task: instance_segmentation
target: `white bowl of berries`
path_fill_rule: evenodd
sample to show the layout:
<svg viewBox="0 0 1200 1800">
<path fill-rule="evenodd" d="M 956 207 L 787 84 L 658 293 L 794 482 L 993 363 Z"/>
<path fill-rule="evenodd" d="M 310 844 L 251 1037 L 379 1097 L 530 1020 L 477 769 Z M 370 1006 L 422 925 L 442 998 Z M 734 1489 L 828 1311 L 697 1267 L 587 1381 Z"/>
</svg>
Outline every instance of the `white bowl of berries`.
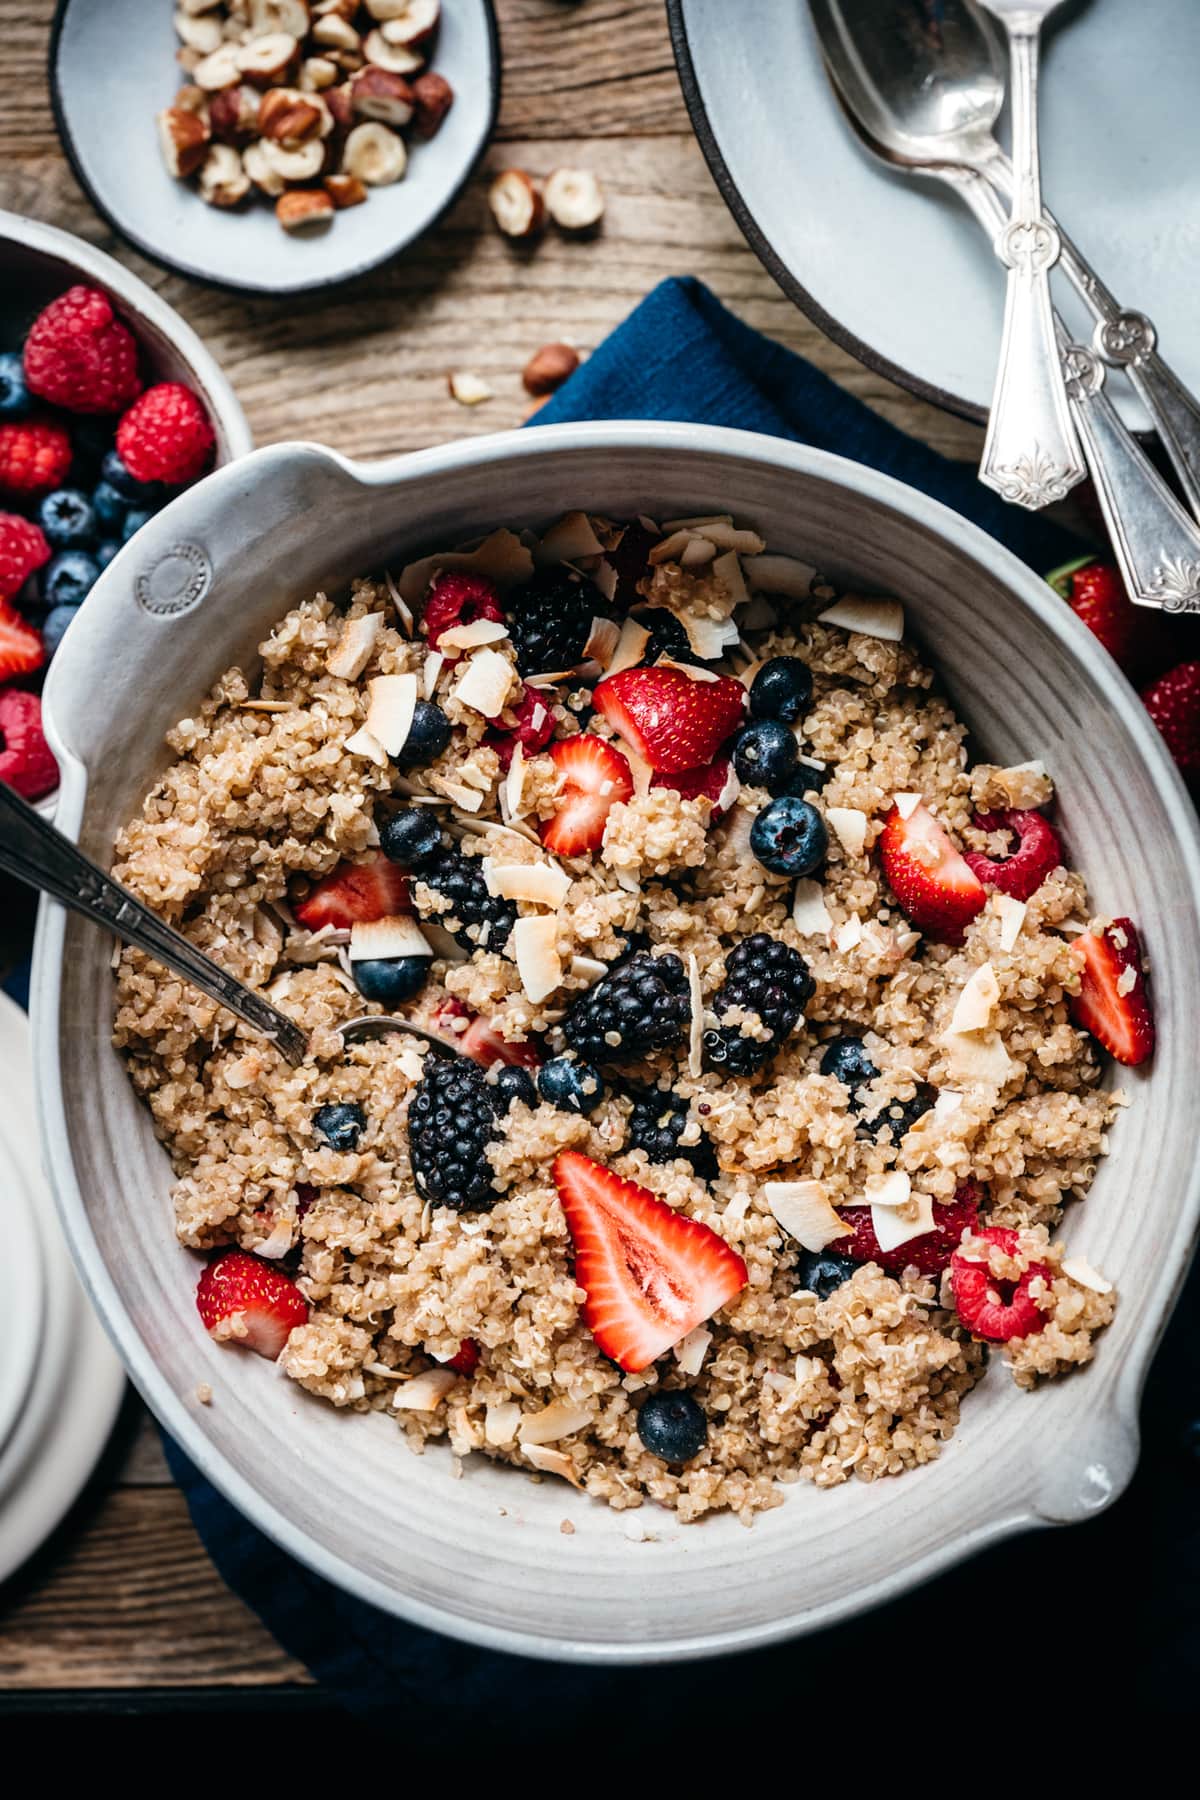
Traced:
<svg viewBox="0 0 1200 1800">
<path fill-rule="evenodd" d="M 45 670 L 99 575 L 145 521 L 194 480 L 252 448 L 249 427 L 230 385 L 195 333 L 151 289 L 111 258 L 68 233 L 7 213 L 0 215 L 0 776 L 34 802 L 51 805 L 59 778 L 41 731 L 39 693 Z"/>
</svg>

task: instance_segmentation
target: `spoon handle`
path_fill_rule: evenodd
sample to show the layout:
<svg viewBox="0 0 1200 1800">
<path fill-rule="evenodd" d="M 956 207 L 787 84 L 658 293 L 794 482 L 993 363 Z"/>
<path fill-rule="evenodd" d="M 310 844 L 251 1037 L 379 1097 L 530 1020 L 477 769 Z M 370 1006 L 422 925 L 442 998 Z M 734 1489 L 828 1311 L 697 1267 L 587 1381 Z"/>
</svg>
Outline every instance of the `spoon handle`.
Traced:
<svg viewBox="0 0 1200 1800">
<path fill-rule="evenodd" d="M 1122 576 L 1133 600 L 1173 612 L 1200 611 L 1200 529 L 1176 499 L 1104 392 L 1105 368 L 1093 350 L 1072 343 L 1064 323 L 1053 316 L 1065 374 L 1065 386 Z M 941 171 L 943 177 L 960 192 L 989 236 L 1005 215 L 996 191 L 977 171 Z"/>
<path fill-rule="evenodd" d="M 11 788 L 0 781 L 0 869 L 148 953 L 275 1042 L 282 1055 L 295 1066 L 303 1062 L 307 1047 L 305 1035 L 293 1021 L 221 968 L 95 864 Z"/>
<path fill-rule="evenodd" d="M 1066 394 L 1051 305 L 1049 272 L 1061 252 L 1058 232 L 1046 222 L 1042 211 L 1037 132 L 1038 27 L 1019 16 L 1005 19 L 1011 55 L 1013 118 L 1013 198 L 1010 218 L 994 239 L 995 252 L 1008 269 L 1005 314 L 999 362 L 979 478 L 1011 502 L 1035 511 L 1061 499 L 1086 473 Z"/>
</svg>

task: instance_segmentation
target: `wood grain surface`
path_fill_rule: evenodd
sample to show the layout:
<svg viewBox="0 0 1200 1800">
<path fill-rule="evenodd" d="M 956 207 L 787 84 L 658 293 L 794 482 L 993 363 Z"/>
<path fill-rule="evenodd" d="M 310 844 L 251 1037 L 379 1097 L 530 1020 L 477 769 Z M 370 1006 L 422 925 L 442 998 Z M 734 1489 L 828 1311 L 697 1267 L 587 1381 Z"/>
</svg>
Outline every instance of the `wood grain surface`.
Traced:
<svg viewBox="0 0 1200 1800">
<path fill-rule="evenodd" d="M 979 429 L 934 410 L 853 361 L 796 311 L 746 247 L 692 138 L 673 63 L 661 0 L 497 0 L 505 72 L 499 130 L 480 170 L 447 218 L 400 261 L 329 295 L 275 302 L 231 296 L 169 274 L 123 246 L 83 197 L 59 148 L 47 93 L 46 60 L 53 0 L 0 0 L 0 206 L 75 231 L 136 270 L 190 321 L 228 370 L 260 444 L 303 435 L 368 458 L 513 426 L 527 413 L 519 370 L 541 343 L 564 338 L 589 351 L 661 278 L 697 274 L 744 320 L 806 356 L 883 415 L 949 455 L 977 455 Z M 127 1434 L 70 1521 L 32 1570 L 0 1595 L 0 1698 L 73 1690 L 285 1688 L 307 1678 L 221 1582 L 194 1533 L 149 1429 Z M 513 164 L 541 174 L 564 164 L 592 168 L 605 186 L 608 204 L 602 232 L 585 243 L 550 233 L 533 252 L 516 251 L 491 228 L 485 200 L 488 173 Z M 473 410 L 457 406 L 446 390 L 448 372 L 469 369 L 487 378 L 496 397 Z"/>
</svg>

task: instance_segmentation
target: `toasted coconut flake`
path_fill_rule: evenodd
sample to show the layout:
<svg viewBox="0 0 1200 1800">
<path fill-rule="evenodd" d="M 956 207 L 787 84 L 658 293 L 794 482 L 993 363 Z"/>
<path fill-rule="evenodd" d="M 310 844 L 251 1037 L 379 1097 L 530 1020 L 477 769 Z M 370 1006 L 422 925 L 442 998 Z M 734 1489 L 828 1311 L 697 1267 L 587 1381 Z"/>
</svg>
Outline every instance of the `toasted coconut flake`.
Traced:
<svg viewBox="0 0 1200 1800">
<path fill-rule="evenodd" d="M 347 738 L 343 747 L 348 754 L 365 756 L 381 768 L 387 768 L 389 759 L 387 753 L 370 731 L 363 727 Z"/>
<path fill-rule="evenodd" d="M 470 813 L 481 809 L 485 795 L 480 791 L 472 788 L 464 783 L 445 778 L 443 782 L 447 796 L 460 810 Z"/>
<path fill-rule="evenodd" d="M 840 1237 L 852 1234 L 830 1203 L 824 1183 L 817 1180 L 764 1182 L 763 1193 L 771 1212 L 783 1229 L 806 1249 L 815 1253 Z"/>
<path fill-rule="evenodd" d="M 851 913 L 847 920 L 837 929 L 834 941 L 838 951 L 845 954 L 856 948 L 862 942 L 863 934 L 862 922 L 857 913 Z"/>
<path fill-rule="evenodd" d="M 660 528 L 662 533 L 669 535 L 684 531 L 695 531 L 705 527 L 721 525 L 729 527 L 733 526 L 733 516 L 729 514 L 708 514 L 693 517 L 664 520 Z"/>
<path fill-rule="evenodd" d="M 443 631 L 439 637 L 439 649 L 453 652 L 468 651 L 503 640 L 509 636 L 507 626 L 501 621 L 482 618 L 468 624 L 455 626 Z"/>
<path fill-rule="evenodd" d="M 733 620 L 717 621 L 688 614 L 677 615 L 684 628 L 692 650 L 707 661 L 717 661 L 738 642 L 738 629 Z M 710 671 L 703 671 L 710 679 L 714 679 Z"/>
<path fill-rule="evenodd" d="M 673 1347 L 673 1354 L 681 1372 L 694 1377 L 700 1373 L 706 1353 L 713 1340 L 713 1334 L 703 1324 L 696 1327 Z"/>
<path fill-rule="evenodd" d="M 523 802 L 527 764 L 520 741 L 515 744 L 507 775 L 501 789 L 501 795 L 509 821 L 519 819 L 524 809 Z"/>
<path fill-rule="evenodd" d="M 556 909 L 561 906 L 571 886 L 571 878 L 560 867 L 542 863 L 495 864 L 490 857 L 483 860 L 483 869 L 488 892 L 493 896 L 547 906 Z"/>
<path fill-rule="evenodd" d="M 1000 921 L 999 940 L 1000 948 L 1006 952 L 1012 951 L 1021 933 L 1027 912 L 1026 904 L 1007 894 L 997 893 L 993 898 L 993 905 Z"/>
<path fill-rule="evenodd" d="M 393 1409 L 429 1412 L 436 1410 L 452 1387 L 456 1384 L 458 1377 L 454 1371 L 440 1368 L 425 1371 L 398 1387 L 394 1391 L 391 1404 Z"/>
<path fill-rule="evenodd" d="M 427 656 L 424 663 L 422 677 L 424 696 L 426 700 L 432 700 L 440 674 L 446 659 L 441 651 L 432 651 Z"/>
<path fill-rule="evenodd" d="M 371 612 L 346 621 L 336 646 L 329 654 L 326 665 L 328 672 L 337 678 L 355 680 L 361 675 L 372 655 L 384 621 L 382 613 Z"/>
<path fill-rule="evenodd" d="M 613 674 L 637 665 L 642 661 L 646 644 L 650 641 L 651 632 L 631 615 L 622 624 L 616 647 L 608 665 L 607 673 Z"/>
<path fill-rule="evenodd" d="M 901 819 L 907 821 L 923 801 L 923 796 L 919 793 L 906 792 L 893 795 L 894 804 Z"/>
<path fill-rule="evenodd" d="M 611 563 L 603 559 L 596 566 L 592 573 L 591 579 L 606 600 L 612 603 L 615 599 L 619 582 L 617 572 Z"/>
<path fill-rule="evenodd" d="M 584 1409 L 561 1400 L 552 1402 L 538 1413 L 525 1415 L 519 1425 L 518 1436 L 521 1446 L 549 1444 L 587 1428 L 591 1415 Z"/>
<path fill-rule="evenodd" d="M 239 710 L 260 712 L 266 714 L 272 714 L 290 711 L 294 704 L 290 701 L 265 699 L 247 699 L 239 704 Z"/>
<path fill-rule="evenodd" d="M 865 845 L 868 825 L 867 814 L 858 808 L 830 806 L 826 810 L 826 818 L 849 856 L 861 856 Z"/>
<path fill-rule="evenodd" d="M 621 629 L 617 621 L 594 615 L 591 621 L 590 631 L 584 650 L 584 660 L 594 660 L 603 670 L 608 670 L 620 639 Z"/>
<path fill-rule="evenodd" d="M 516 534 L 504 527 L 488 535 L 475 549 L 435 553 L 405 566 L 399 580 L 399 593 L 409 605 L 420 603 L 433 576 L 442 569 L 457 569 L 484 575 L 504 591 L 529 580 L 535 571 L 532 554 Z"/>
<path fill-rule="evenodd" d="M 748 603 L 749 595 L 738 554 L 735 550 L 727 550 L 715 559 L 712 565 L 712 573 L 730 595 L 736 608 Z"/>
<path fill-rule="evenodd" d="M 650 791 L 655 772 L 650 764 L 642 758 L 621 739 L 620 744 L 630 768 L 636 796 L 643 797 Z"/>
<path fill-rule="evenodd" d="M 793 920 L 797 930 L 802 937 L 819 936 L 827 937 L 833 928 L 833 922 L 828 910 L 821 885 L 814 880 L 801 878 L 796 881 L 793 902 Z"/>
<path fill-rule="evenodd" d="M 872 1207 L 893 1208 L 909 1205 L 911 1197 L 911 1179 L 903 1170 L 893 1169 L 882 1174 L 869 1177 L 865 1185 L 865 1199 Z"/>
<path fill-rule="evenodd" d="M 723 816 L 731 809 L 740 793 L 742 785 L 734 770 L 732 762 L 730 762 L 724 782 L 713 807 L 714 813 Z"/>
<path fill-rule="evenodd" d="M 817 616 L 821 622 L 838 626 L 848 631 L 888 641 L 901 641 L 904 630 L 904 608 L 898 601 L 845 595 Z"/>
<path fill-rule="evenodd" d="M 547 690 L 567 680 L 574 679 L 578 673 L 578 666 L 561 671 L 547 672 L 540 672 L 524 678 L 526 686 L 539 690 Z"/>
<path fill-rule="evenodd" d="M 690 951 L 687 956 L 687 972 L 689 988 L 690 1008 L 688 1070 L 693 1079 L 698 1079 L 702 1072 L 702 1060 L 704 1025 L 703 992 L 696 955 Z"/>
<path fill-rule="evenodd" d="M 959 994 L 948 1031 L 954 1034 L 984 1030 L 990 1026 L 1000 995 L 998 980 L 990 962 L 985 962 L 975 969 Z"/>
<path fill-rule="evenodd" d="M 572 957 L 570 965 L 570 973 L 574 976 L 592 983 L 603 978 L 608 973 L 608 965 L 601 960 L 578 954 Z"/>
<path fill-rule="evenodd" d="M 519 976 L 527 998 L 535 1004 L 545 999 L 562 984 L 562 964 L 557 948 L 558 923 L 555 916 L 518 917 L 513 927 L 510 941 Z"/>
<path fill-rule="evenodd" d="M 695 534 L 690 534 L 686 545 L 680 556 L 680 563 L 683 568 L 690 569 L 704 567 L 713 562 L 716 554 L 716 549 L 712 542 L 706 538 Z"/>
<path fill-rule="evenodd" d="M 514 1441 L 521 1422 L 522 1410 L 518 1402 L 490 1402 L 485 1409 L 484 1433 L 486 1442 L 494 1446 L 505 1446 Z"/>
<path fill-rule="evenodd" d="M 349 955 L 351 961 L 433 956 L 433 950 L 414 919 L 406 916 L 391 915 L 376 920 L 351 924 Z"/>
<path fill-rule="evenodd" d="M 816 577 L 816 569 L 792 557 L 775 553 L 766 553 L 742 559 L 742 569 L 751 590 L 780 595 L 798 601 L 805 601 L 811 598 L 812 585 Z"/>
<path fill-rule="evenodd" d="M 923 1193 L 913 1196 L 909 1211 L 913 1216 L 895 1207 L 876 1204 L 871 1205 L 872 1225 L 880 1250 L 888 1253 L 914 1238 L 924 1235 L 935 1228 L 932 1197 Z"/>
<path fill-rule="evenodd" d="M 574 1486 L 581 1489 L 583 1485 L 576 1471 L 574 1463 L 567 1455 L 548 1446 L 527 1443 L 522 1445 L 523 1454 L 539 1471 L 555 1474 L 567 1480 Z"/>
<path fill-rule="evenodd" d="M 410 732 L 418 696 L 417 678 L 413 673 L 373 677 L 368 684 L 369 700 L 365 726 L 389 757 L 400 754 Z"/>
<path fill-rule="evenodd" d="M 470 954 L 445 928 L 432 919 L 428 919 L 422 922 L 422 930 L 429 943 L 431 952 L 436 958 L 457 964 L 470 960 Z"/>
<path fill-rule="evenodd" d="M 765 550 L 765 541 L 756 533 L 746 529 L 740 529 L 723 521 L 700 524 L 694 528 L 695 532 L 706 539 L 720 550 L 751 557 L 760 556 Z"/>
<path fill-rule="evenodd" d="M 719 675 L 714 671 L 691 664 L 679 662 L 664 654 L 657 659 L 655 667 L 673 669 L 695 682 L 712 683 L 720 679 Z"/>
<path fill-rule="evenodd" d="M 1101 1295 L 1113 1292 L 1113 1284 L 1082 1257 L 1064 1258 L 1061 1267 L 1062 1273 L 1078 1284 Z"/>
<path fill-rule="evenodd" d="M 946 1031 L 939 1041 L 946 1051 L 949 1070 L 954 1078 L 1002 1086 L 1021 1071 L 1021 1065 L 1010 1057 L 998 1031 L 992 1029 L 972 1032 Z"/>
<path fill-rule="evenodd" d="M 603 555 L 604 547 L 598 538 L 587 513 L 578 509 L 563 516 L 544 534 L 534 553 L 535 561 L 542 565 L 564 562 L 576 562 L 584 558 Z"/>
<path fill-rule="evenodd" d="M 690 534 L 683 530 L 676 530 L 651 548 L 648 554 L 648 561 L 652 565 L 679 559 L 690 540 Z"/>
<path fill-rule="evenodd" d="M 410 608 L 390 572 L 385 570 L 385 580 L 405 637 L 411 640 L 414 634 L 415 626 L 414 618 Z"/>
<path fill-rule="evenodd" d="M 475 652 L 469 659 L 453 690 L 454 698 L 489 719 L 497 718 L 504 707 L 513 683 L 514 675 L 512 664 L 497 651 L 485 648 Z"/>
<path fill-rule="evenodd" d="M 960 1109 L 964 1098 L 961 1093 L 948 1089 L 941 1089 L 938 1093 L 932 1111 L 932 1116 L 939 1119 L 949 1116 Z"/>
</svg>

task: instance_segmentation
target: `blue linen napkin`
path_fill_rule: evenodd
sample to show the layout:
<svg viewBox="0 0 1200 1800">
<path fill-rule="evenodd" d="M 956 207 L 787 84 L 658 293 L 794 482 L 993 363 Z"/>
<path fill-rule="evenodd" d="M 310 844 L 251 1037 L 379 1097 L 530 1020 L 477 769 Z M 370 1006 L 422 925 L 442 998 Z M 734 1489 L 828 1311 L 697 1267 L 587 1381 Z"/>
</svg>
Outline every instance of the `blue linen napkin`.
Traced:
<svg viewBox="0 0 1200 1800">
<path fill-rule="evenodd" d="M 937 1680 L 941 1703 L 957 1707 L 1047 1623 L 1047 1611 L 1072 1623 L 1057 1650 L 1109 1641 L 1133 1544 L 1176 1544 L 1200 1574 L 1195 1473 L 1176 1449 L 1181 1403 L 1159 1384 L 1157 1407 L 1164 1421 L 1132 1490 L 1108 1514 L 1087 1526 L 1007 1543 L 868 1617 L 798 1643 L 713 1663 L 630 1671 L 551 1665 L 474 1649 L 359 1604 L 291 1559 L 236 1512 L 168 1438 L 163 1445 L 196 1527 L 222 1576 L 321 1683 L 322 1695 L 369 1719 L 415 1726 L 422 1748 L 456 1753 L 578 1741 L 581 1730 L 599 1730 L 596 1751 L 708 1742 L 720 1719 L 756 1725 L 778 1708 L 802 1780 L 831 1721 L 857 1716 L 867 1686 L 894 1663 L 897 1647 L 927 1639 L 934 1654 L 952 1640 L 966 1652 L 966 1673 L 952 1657 Z M 1043 571 L 1078 551 L 1078 542 L 1044 518 L 1006 506 L 980 486 L 972 469 L 948 461 L 887 425 L 804 361 L 743 326 L 696 281 L 673 280 L 657 288 L 538 414 L 536 424 L 580 418 L 646 417 L 735 426 L 814 444 L 879 468 L 946 501 Z M 1200 1676 L 1198 1582 L 1175 1581 L 1165 1561 L 1160 1582 L 1138 1575 L 1140 1601 L 1154 1590 L 1156 1611 L 1142 1633 L 1161 1697 L 1174 1680 L 1182 1697 Z M 1160 1362 L 1184 1373 L 1183 1395 L 1200 1393 L 1200 1363 L 1192 1335 L 1175 1331 Z M 918 1735 L 934 1688 L 926 1684 L 902 1718 Z"/>
</svg>

